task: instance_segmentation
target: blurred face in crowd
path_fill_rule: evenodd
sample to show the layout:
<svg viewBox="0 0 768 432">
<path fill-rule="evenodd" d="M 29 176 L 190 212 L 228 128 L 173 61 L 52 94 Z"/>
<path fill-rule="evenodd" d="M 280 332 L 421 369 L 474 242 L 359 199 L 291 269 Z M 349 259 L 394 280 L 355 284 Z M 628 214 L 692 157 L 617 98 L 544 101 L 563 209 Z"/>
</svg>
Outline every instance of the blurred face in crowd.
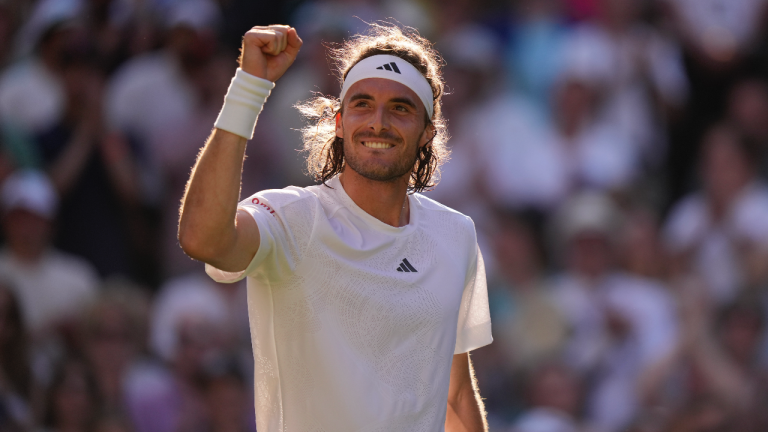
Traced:
<svg viewBox="0 0 768 432">
<path fill-rule="evenodd" d="M 243 427 L 249 411 L 249 407 L 248 398 L 245 387 L 239 379 L 233 376 L 222 376 L 213 379 L 209 384 L 206 396 L 207 402 L 214 425 L 214 430 L 225 430 L 234 431 Z"/>
<path fill-rule="evenodd" d="M 585 121 L 591 116 L 596 99 L 596 95 L 595 90 L 585 83 L 575 79 L 567 79 L 558 88 L 555 95 L 555 116 L 558 122 L 559 129 L 564 135 L 569 136 L 577 133 Z"/>
<path fill-rule="evenodd" d="M 553 408 L 565 413 L 575 416 L 579 408 L 580 392 L 581 394 L 579 382 L 573 373 L 564 367 L 556 365 L 552 365 L 538 371 L 532 379 L 531 390 L 531 401 L 533 406 Z"/>
<path fill-rule="evenodd" d="M 755 356 L 759 344 L 762 338 L 762 327 L 760 317 L 753 311 L 744 311 L 742 312 L 732 313 L 724 320 L 721 331 L 722 344 L 730 356 L 738 363 L 745 366 L 750 366 Z"/>
<path fill-rule="evenodd" d="M 625 268 L 631 273 L 648 277 L 660 277 L 663 270 L 663 252 L 659 240 L 658 225 L 652 215 L 644 212 L 630 215 L 624 228 L 620 250 Z"/>
<path fill-rule="evenodd" d="M 54 385 L 52 397 L 54 425 L 58 428 L 77 428 L 84 429 L 90 422 L 94 414 L 95 395 L 89 382 L 85 365 L 78 362 L 70 362 L 65 367 L 60 381 Z"/>
<path fill-rule="evenodd" d="M 171 29 L 168 35 L 167 45 L 177 56 L 181 63 L 181 65 L 185 71 L 194 70 L 203 65 L 212 57 L 216 49 L 216 35 L 212 30 L 204 29 L 196 29 L 182 24 Z"/>
<path fill-rule="evenodd" d="M 768 85 L 762 81 L 756 80 L 747 80 L 736 85 L 729 95 L 729 118 L 748 136 L 754 139 L 763 140 L 768 139 Z M 768 144 L 764 142 L 763 145 Z"/>
<path fill-rule="evenodd" d="M 530 278 L 537 275 L 541 265 L 537 246 L 533 234 L 529 228 L 523 224 L 515 221 L 505 221 L 503 228 L 499 230 L 494 238 L 494 246 L 495 256 L 501 270 L 514 284 L 523 284 L 530 282 Z"/>
<path fill-rule="evenodd" d="M 41 253 L 48 247 L 52 231 L 52 224 L 50 220 L 26 209 L 18 208 L 10 210 L 5 216 L 3 223 L 4 234 L 9 248 L 14 255 L 21 259 L 31 261 L 38 259 Z"/>
<path fill-rule="evenodd" d="M 190 317 L 181 321 L 178 328 L 178 334 L 179 342 L 174 362 L 177 372 L 188 378 L 195 378 L 200 377 L 208 364 L 215 359 L 220 352 L 222 333 L 216 330 L 215 325 L 204 320 L 194 317 Z"/>
<path fill-rule="evenodd" d="M 114 305 L 103 305 L 94 310 L 88 336 L 88 350 L 89 360 L 97 368 L 103 371 L 113 371 L 117 374 L 122 374 L 126 366 L 133 358 L 137 350 L 134 340 L 130 322 L 124 311 Z"/>
<path fill-rule="evenodd" d="M 570 270 L 582 276 L 590 278 L 597 278 L 601 276 L 610 269 L 612 262 L 611 257 L 612 249 L 608 239 L 605 234 L 592 231 L 584 231 L 573 236 L 568 245 L 568 258 Z"/>
<path fill-rule="evenodd" d="M 739 138 L 735 136 L 726 128 L 716 128 L 706 135 L 704 141 L 702 162 L 701 166 L 705 189 L 716 206 L 728 206 L 731 202 L 753 178 L 753 168 L 737 140 Z"/>
</svg>

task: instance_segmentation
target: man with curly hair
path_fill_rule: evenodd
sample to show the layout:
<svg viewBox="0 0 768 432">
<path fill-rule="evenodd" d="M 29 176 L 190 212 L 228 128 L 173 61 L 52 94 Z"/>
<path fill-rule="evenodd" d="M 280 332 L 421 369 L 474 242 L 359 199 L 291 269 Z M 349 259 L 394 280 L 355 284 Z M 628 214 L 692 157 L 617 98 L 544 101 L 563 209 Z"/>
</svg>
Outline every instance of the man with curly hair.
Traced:
<svg viewBox="0 0 768 432">
<path fill-rule="evenodd" d="M 438 54 L 415 31 L 385 24 L 373 24 L 368 34 L 355 36 L 334 51 L 342 83 L 339 100 L 319 96 L 298 107 L 311 123 L 303 132 L 309 171 L 321 185 L 262 191 L 238 203 L 246 140 L 251 138 L 258 114 L 275 82 L 294 61 L 302 42 L 294 29 L 287 26 L 255 27 L 244 36 L 240 63 L 213 132 L 201 152 L 192 173 L 182 205 L 179 230 L 180 245 L 189 256 L 205 262 L 208 274 L 217 281 L 232 282 L 248 277 L 248 301 L 255 365 L 256 418 L 259 431 L 395 432 L 440 431 L 482 431 L 487 429 L 468 352 L 492 342 L 484 268 L 472 220 L 417 193 L 436 185 L 440 163 L 447 157 L 445 123 L 441 114 L 442 81 Z"/>
</svg>

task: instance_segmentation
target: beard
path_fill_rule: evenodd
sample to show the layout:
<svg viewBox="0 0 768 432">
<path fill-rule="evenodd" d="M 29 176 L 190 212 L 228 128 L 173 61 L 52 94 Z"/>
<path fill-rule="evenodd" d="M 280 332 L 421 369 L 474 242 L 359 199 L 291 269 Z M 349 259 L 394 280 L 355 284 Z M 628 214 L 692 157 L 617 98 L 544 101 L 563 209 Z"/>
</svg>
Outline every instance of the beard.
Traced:
<svg viewBox="0 0 768 432">
<path fill-rule="evenodd" d="M 345 165 L 363 177 L 370 180 L 387 182 L 399 179 L 412 172 L 418 157 L 419 148 L 417 145 L 414 154 L 405 153 L 396 161 L 388 163 L 384 163 L 379 160 L 369 160 L 359 157 L 358 153 L 351 151 L 344 151 Z M 401 145 L 403 139 L 387 134 L 376 135 L 363 133 L 355 135 L 351 140 L 344 140 L 344 148 L 348 142 L 352 145 L 362 141 L 372 141 L 378 138 L 396 142 Z"/>
</svg>

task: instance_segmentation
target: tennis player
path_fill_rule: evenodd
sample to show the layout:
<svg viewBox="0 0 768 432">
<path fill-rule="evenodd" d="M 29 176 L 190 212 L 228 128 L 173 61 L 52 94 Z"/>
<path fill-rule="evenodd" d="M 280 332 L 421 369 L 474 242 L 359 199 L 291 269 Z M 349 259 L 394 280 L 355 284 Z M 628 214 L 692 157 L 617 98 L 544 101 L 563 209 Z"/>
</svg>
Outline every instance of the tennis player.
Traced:
<svg viewBox="0 0 768 432">
<path fill-rule="evenodd" d="M 262 191 L 238 203 L 246 141 L 251 138 L 259 114 L 274 84 L 292 64 L 302 44 L 294 28 L 278 25 L 253 28 L 244 36 L 240 63 L 213 131 L 195 164 L 182 205 L 179 229 L 180 245 L 189 256 L 205 262 L 208 274 L 219 282 L 233 282 L 247 277 L 249 313 L 255 362 L 256 419 L 258 431 L 391 432 L 486 431 L 485 412 L 474 381 L 469 351 L 492 342 L 484 268 L 471 219 L 418 193 L 435 185 L 441 162 L 447 157 L 445 123 L 441 113 L 442 81 L 438 54 L 415 32 L 388 25 L 372 25 L 368 34 L 354 36 L 333 52 L 342 80 L 339 98 L 316 97 L 299 107 L 312 123 L 303 131 L 309 171 L 319 181 L 317 186 Z"/>
</svg>

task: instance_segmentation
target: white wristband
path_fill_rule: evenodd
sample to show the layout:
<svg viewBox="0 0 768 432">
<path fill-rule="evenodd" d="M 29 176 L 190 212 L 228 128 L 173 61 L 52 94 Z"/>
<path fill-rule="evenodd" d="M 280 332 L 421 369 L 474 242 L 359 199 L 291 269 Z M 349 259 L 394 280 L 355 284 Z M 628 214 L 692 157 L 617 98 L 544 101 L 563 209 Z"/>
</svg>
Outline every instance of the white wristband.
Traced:
<svg viewBox="0 0 768 432">
<path fill-rule="evenodd" d="M 275 85 L 273 82 L 254 76 L 238 68 L 230 84 L 224 104 L 214 125 L 218 129 L 225 130 L 248 139 L 252 138 L 257 119 L 267 98 Z"/>
</svg>

